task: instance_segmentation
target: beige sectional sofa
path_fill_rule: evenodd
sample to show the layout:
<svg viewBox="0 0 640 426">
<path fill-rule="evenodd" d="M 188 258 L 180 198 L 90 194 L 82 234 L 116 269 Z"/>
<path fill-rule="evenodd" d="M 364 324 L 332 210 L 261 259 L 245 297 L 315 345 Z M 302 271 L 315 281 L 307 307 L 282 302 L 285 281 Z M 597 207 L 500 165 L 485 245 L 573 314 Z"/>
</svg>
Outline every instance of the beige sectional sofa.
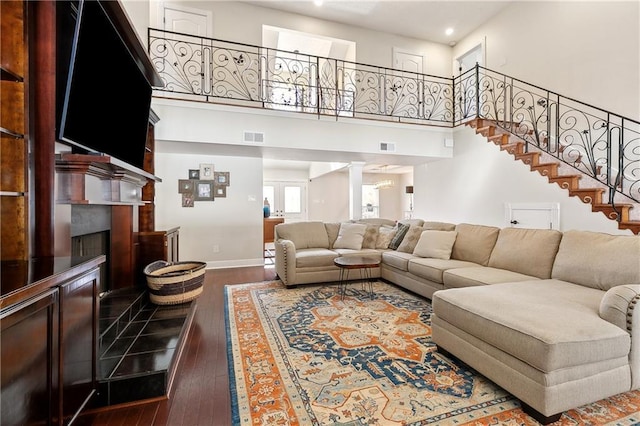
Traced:
<svg viewBox="0 0 640 426">
<path fill-rule="evenodd" d="M 562 412 L 618 393 L 640 388 L 640 312 L 634 308 L 640 300 L 640 236 L 618 236 L 586 231 L 565 231 L 502 228 L 469 224 L 452 224 L 412 220 L 400 247 L 394 250 L 387 248 L 335 249 L 340 224 L 316 222 L 284 224 L 276 226 L 276 271 L 286 285 L 336 281 L 340 272 L 332 263 L 338 255 L 366 254 L 380 257 L 382 265 L 371 274 L 431 299 L 433 308 L 432 321 L 433 340 L 443 352 L 447 352 L 463 361 L 520 399 L 525 411 L 544 424 L 557 420 Z"/>
</svg>

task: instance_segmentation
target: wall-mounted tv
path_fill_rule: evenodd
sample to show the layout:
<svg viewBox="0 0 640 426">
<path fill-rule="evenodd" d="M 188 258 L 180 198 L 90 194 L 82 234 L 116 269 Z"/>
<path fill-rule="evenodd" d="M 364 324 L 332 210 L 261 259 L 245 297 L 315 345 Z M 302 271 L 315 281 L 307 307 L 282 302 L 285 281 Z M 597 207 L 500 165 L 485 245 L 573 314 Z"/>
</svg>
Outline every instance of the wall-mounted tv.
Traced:
<svg viewBox="0 0 640 426">
<path fill-rule="evenodd" d="M 97 0 L 79 0 L 61 5 L 63 15 L 58 21 L 58 74 L 61 78 L 58 82 L 58 137 L 60 141 L 73 147 L 73 152 L 107 155 L 141 169 L 143 165 L 152 93 L 152 88 L 101 2 Z"/>
</svg>

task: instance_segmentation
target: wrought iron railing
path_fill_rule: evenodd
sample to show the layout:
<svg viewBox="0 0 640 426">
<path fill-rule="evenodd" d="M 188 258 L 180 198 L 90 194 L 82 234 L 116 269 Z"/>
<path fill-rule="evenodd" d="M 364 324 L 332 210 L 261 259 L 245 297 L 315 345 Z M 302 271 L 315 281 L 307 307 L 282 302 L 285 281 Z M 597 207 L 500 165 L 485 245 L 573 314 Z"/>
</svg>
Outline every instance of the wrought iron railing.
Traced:
<svg viewBox="0 0 640 426">
<path fill-rule="evenodd" d="M 191 100 L 284 110 L 338 117 L 365 118 L 398 122 L 453 127 L 475 118 L 486 119 L 524 140 L 528 149 L 537 148 L 609 187 L 609 202 L 613 203 L 616 192 L 640 203 L 640 122 L 617 115 L 494 71 L 478 66 L 455 78 L 440 77 L 303 54 L 149 28 L 149 53 L 165 85 L 155 90 L 155 95 Z"/>
<path fill-rule="evenodd" d="M 189 96 L 195 100 L 231 103 L 240 105 L 279 109 L 333 116 L 381 119 L 402 122 L 418 122 L 426 124 L 450 126 L 453 118 L 452 79 L 391 69 L 244 44 L 187 35 L 173 32 L 149 29 L 149 54 L 165 84 L 159 91 L 176 96 Z"/>
<path fill-rule="evenodd" d="M 608 187 L 609 204 L 614 204 L 614 194 L 618 193 L 640 203 L 640 122 L 604 110 L 483 67 L 477 66 L 458 77 L 454 78 L 455 108 L 455 126 L 469 117 L 478 117 L 492 121 L 498 126 L 526 141 L 526 150 L 537 149 L 548 154 Z"/>
</svg>

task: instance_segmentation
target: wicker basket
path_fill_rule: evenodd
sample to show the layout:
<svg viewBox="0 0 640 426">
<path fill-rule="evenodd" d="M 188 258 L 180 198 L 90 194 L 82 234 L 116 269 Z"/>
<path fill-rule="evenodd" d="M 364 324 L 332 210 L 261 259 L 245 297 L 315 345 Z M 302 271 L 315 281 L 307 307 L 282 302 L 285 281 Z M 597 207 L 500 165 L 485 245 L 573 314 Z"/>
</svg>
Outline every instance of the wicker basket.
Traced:
<svg viewBox="0 0 640 426">
<path fill-rule="evenodd" d="M 163 261 L 156 261 L 146 266 L 144 270 L 150 294 L 150 301 L 159 305 L 170 305 L 184 303 L 194 300 L 202 293 L 205 269 L 206 263 L 193 261 L 170 263 Z"/>
</svg>

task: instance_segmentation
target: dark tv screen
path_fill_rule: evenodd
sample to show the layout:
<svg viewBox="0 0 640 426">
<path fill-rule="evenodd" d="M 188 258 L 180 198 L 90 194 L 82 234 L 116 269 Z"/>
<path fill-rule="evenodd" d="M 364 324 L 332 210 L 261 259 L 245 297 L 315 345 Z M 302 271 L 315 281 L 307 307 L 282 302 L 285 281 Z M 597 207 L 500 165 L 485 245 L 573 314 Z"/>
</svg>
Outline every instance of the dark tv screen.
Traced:
<svg viewBox="0 0 640 426">
<path fill-rule="evenodd" d="M 70 58 L 59 126 L 59 139 L 73 146 L 76 153 L 92 153 L 108 155 L 141 169 L 143 165 L 152 92 L 151 86 L 140 69 L 100 2 L 93 0 L 82 0 L 78 3 L 77 18 L 71 44 Z"/>
</svg>

